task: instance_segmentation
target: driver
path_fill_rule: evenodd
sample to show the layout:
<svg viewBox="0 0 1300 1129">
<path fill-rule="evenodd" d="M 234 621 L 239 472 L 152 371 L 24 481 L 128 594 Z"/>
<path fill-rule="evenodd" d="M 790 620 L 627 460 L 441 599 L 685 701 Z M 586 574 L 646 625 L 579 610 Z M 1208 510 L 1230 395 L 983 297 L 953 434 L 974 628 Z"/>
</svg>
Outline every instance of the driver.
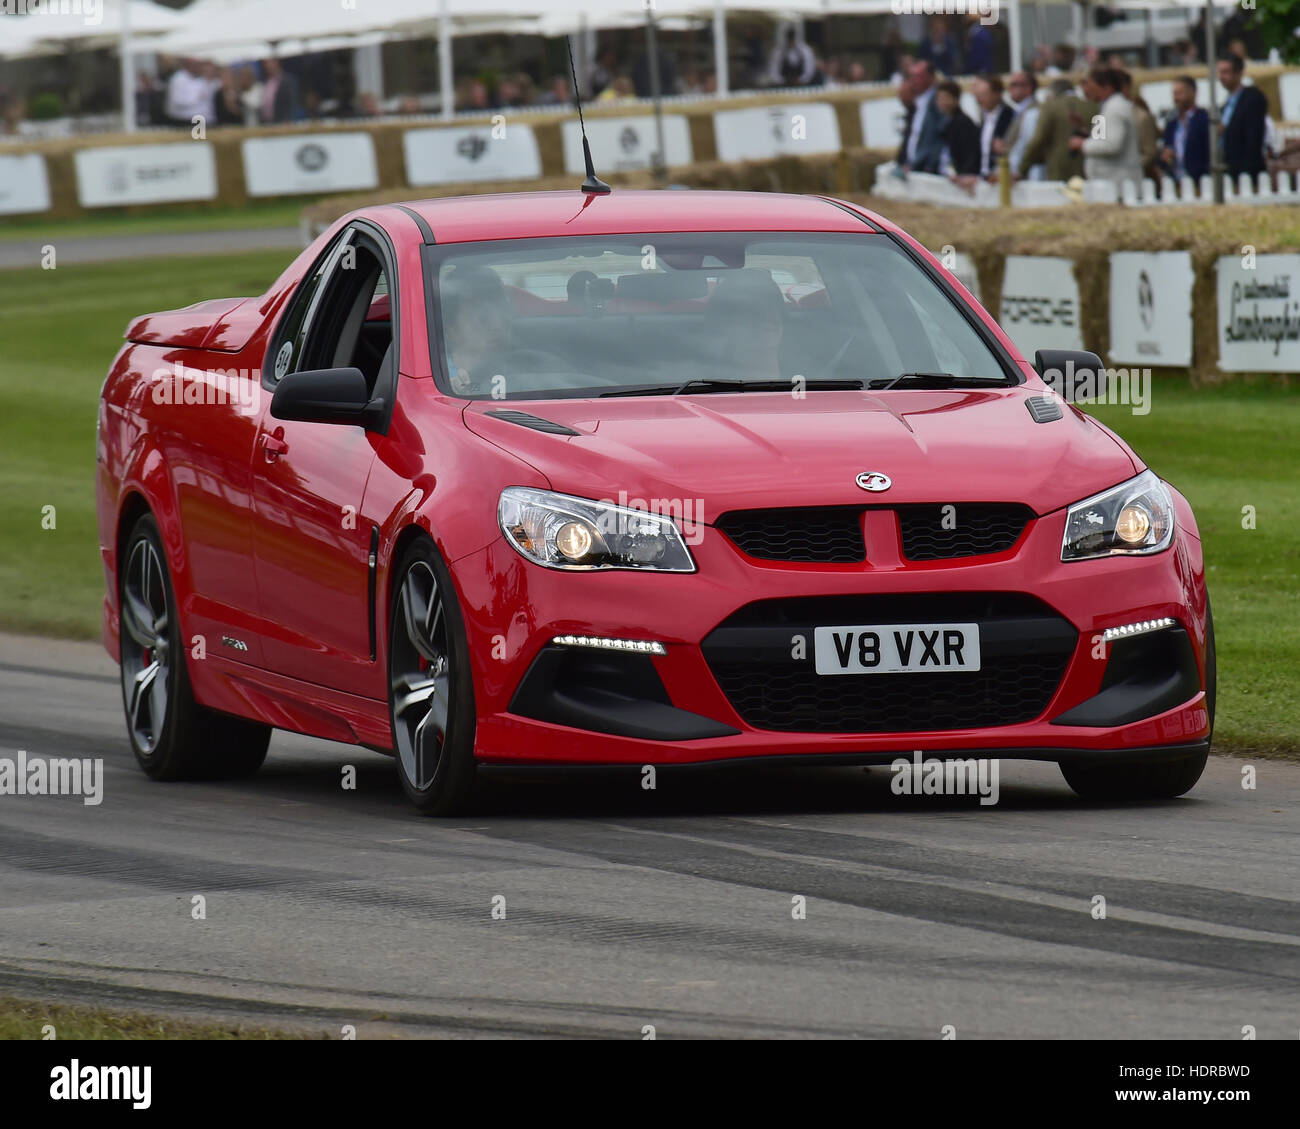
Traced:
<svg viewBox="0 0 1300 1129">
<path fill-rule="evenodd" d="M 459 394 L 487 393 L 496 377 L 509 375 L 511 382 L 537 383 L 541 374 L 568 371 L 568 365 L 562 358 L 540 349 L 514 347 L 514 311 L 503 281 L 495 271 L 481 266 L 456 266 L 442 282 L 440 290 L 448 374 L 452 391 Z"/>
<path fill-rule="evenodd" d="M 485 386 L 496 372 L 493 362 L 510 349 L 513 315 L 503 282 L 496 272 L 484 267 L 462 266 L 451 271 L 441 287 L 441 297 L 449 377 L 453 391 L 467 393 L 476 385 Z"/>
</svg>

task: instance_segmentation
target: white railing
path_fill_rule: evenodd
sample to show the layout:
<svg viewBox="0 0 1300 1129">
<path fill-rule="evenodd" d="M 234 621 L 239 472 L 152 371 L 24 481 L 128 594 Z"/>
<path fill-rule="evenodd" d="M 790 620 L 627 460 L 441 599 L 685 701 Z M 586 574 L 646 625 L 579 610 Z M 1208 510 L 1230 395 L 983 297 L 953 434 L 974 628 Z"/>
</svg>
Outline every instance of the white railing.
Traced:
<svg viewBox="0 0 1300 1129">
<path fill-rule="evenodd" d="M 1012 186 L 1012 205 L 1016 208 L 1056 207 L 1079 203 L 1120 203 L 1133 207 L 1207 204 L 1213 201 L 1212 177 L 1206 175 L 1197 182 L 1186 176 L 1180 184 L 1166 176 L 1158 184 L 1147 177 L 1140 185 L 1128 180 L 1121 186 L 1110 180 L 1083 180 L 1080 191 L 1072 193 L 1064 181 L 1021 181 Z M 995 208 L 1000 206 L 1000 186 L 981 181 L 968 190 L 940 175 L 914 172 L 900 177 L 896 162 L 888 162 L 876 168 L 874 194 L 888 198 L 955 207 Z M 1254 188 L 1245 174 L 1235 180 L 1225 177 L 1225 204 L 1300 204 L 1300 185 L 1294 172 L 1276 173 L 1276 188 L 1268 175 L 1262 175 Z"/>
</svg>

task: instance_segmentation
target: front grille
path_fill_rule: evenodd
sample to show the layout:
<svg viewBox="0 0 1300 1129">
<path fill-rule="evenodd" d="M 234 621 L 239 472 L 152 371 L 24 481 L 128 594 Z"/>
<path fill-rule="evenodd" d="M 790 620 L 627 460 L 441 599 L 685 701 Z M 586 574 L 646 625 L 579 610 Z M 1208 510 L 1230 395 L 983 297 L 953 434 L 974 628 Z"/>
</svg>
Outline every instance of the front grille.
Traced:
<svg viewBox="0 0 1300 1129">
<path fill-rule="evenodd" d="M 902 538 L 903 556 L 910 561 L 927 561 L 983 555 L 1004 552 L 1015 544 L 1034 515 L 1033 511 L 1024 505 L 1003 503 L 956 503 L 945 505 L 906 505 L 897 508 Z"/>
<path fill-rule="evenodd" d="M 1065 619 L 1036 598 L 1020 593 L 932 593 L 924 594 L 819 597 L 761 601 L 742 608 L 717 627 L 702 643 L 703 654 L 718 684 L 738 714 L 753 728 L 789 732 L 908 732 L 991 727 L 1031 721 L 1045 712 L 1077 644 L 1078 633 Z M 980 626 L 981 671 L 822 676 L 815 672 L 813 633 L 816 626 L 972 622 Z M 803 637 L 802 657 L 792 657 L 799 652 L 797 637 Z"/>
<path fill-rule="evenodd" d="M 892 507 L 832 506 L 742 510 L 726 512 L 715 525 L 745 554 L 756 559 L 797 563 L 861 563 L 866 560 L 861 518 L 865 509 Z M 1015 544 L 1035 514 L 1027 506 L 1011 503 L 951 503 L 896 506 L 904 559 L 917 562 L 968 557 L 1005 552 Z"/>
<path fill-rule="evenodd" d="M 834 507 L 801 507 L 731 511 L 723 515 L 716 526 L 746 554 L 757 559 L 809 563 L 860 563 L 866 559 L 861 517 L 863 506 L 838 506 Z"/>
</svg>

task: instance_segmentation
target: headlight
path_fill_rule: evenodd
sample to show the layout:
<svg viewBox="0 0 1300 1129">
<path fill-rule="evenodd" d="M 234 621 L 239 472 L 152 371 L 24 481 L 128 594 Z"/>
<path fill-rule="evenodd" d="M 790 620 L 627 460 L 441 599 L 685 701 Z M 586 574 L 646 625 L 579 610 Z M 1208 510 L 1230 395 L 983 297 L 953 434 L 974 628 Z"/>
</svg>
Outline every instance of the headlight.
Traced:
<svg viewBox="0 0 1300 1129">
<path fill-rule="evenodd" d="M 547 491 L 512 486 L 501 493 L 498 510 L 499 524 L 509 543 L 526 558 L 545 567 L 570 570 L 641 569 L 676 572 L 695 572 L 695 564 L 672 517 Z"/>
<path fill-rule="evenodd" d="M 1174 527 L 1174 512 L 1172 502 L 1164 485 L 1154 473 L 1149 470 L 1118 486 L 1069 507 L 1061 554 L 1062 561 L 1080 560 L 1120 554 L 1148 554 L 1161 551 L 1170 545 Z"/>
</svg>

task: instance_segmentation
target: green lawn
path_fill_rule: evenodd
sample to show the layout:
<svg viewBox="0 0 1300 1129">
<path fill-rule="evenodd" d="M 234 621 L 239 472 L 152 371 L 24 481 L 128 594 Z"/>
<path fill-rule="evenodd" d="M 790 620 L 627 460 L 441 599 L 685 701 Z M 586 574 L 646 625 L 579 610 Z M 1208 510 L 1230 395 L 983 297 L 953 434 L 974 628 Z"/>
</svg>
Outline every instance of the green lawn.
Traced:
<svg viewBox="0 0 1300 1129">
<path fill-rule="evenodd" d="M 1183 492 L 1193 506 L 1204 543 L 1209 591 L 1215 616 L 1220 688 L 1215 740 L 1247 751 L 1300 753 L 1300 607 L 1300 448 L 1296 439 L 1300 417 L 1300 390 L 1275 379 L 1260 378 L 1189 389 L 1185 381 L 1170 379 L 1155 382 L 1149 415 L 1134 415 L 1124 406 L 1095 408 L 1095 415 L 1125 438 L 1150 467 Z M 1255 529 L 1244 528 L 1244 507 L 1253 507 Z"/>
<path fill-rule="evenodd" d="M 38 238 L 45 242 L 57 243 L 61 239 L 91 237 L 249 229 L 297 226 L 304 206 L 302 198 L 289 201 L 267 201 L 250 203 L 242 207 L 186 207 L 164 212 L 154 209 L 133 214 L 116 209 L 75 219 L 55 220 L 39 216 L 0 219 L 0 241 Z"/>
<path fill-rule="evenodd" d="M 0 629 L 74 637 L 96 638 L 103 581 L 96 550 L 93 500 L 95 404 L 102 380 L 130 316 L 212 297 L 261 293 L 290 260 L 288 252 L 263 252 L 170 262 L 147 261 L 0 273 Z M 1262 379 L 1191 390 L 1184 381 L 1166 380 L 1155 387 L 1150 415 L 1135 416 L 1121 406 L 1098 408 L 1097 415 L 1127 438 L 1155 470 L 1178 486 L 1193 502 L 1204 538 L 1219 649 L 1220 691 L 1217 735 L 1223 743 L 1247 751 L 1300 754 L 1300 459 L 1297 455 L 1298 393 L 1279 381 Z M 56 506 L 56 530 L 41 530 L 42 506 Z M 1254 506 L 1256 529 L 1242 528 L 1244 506 Z"/>
<path fill-rule="evenodd" d="M 70 637 L 97 637 L 103 578 L 97 555 L 93 496 L 94 452 L 97 397 L 128 321 L 137 314 L 186 305 L 203 298 L 261 294 L 292 260 L 292 252 L 276 251 L 177 261 L 151 260 L 63 267 L 53 271 L 0 271 L 0 628 Z M 55 530 L 42 529 L 43 506 L 55 506 Z"/>
</svg>

